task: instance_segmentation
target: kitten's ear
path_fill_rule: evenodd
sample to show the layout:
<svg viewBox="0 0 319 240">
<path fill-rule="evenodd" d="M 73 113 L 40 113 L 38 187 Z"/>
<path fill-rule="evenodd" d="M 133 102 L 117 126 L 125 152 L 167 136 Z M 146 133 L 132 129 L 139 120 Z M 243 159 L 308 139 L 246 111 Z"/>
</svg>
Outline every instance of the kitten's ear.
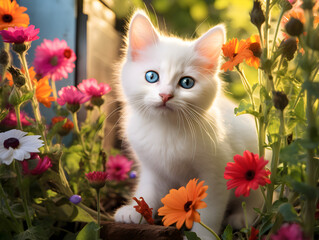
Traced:
<svg viewBox="0 0 319 240">
<path fill-rule="evenodd" d="M 206 57 L 208 60 L 207 64 L 205 64 L 205 68 L 211 69 L 217 66 L 218 64 L 218 60 L 221 52 L 222 46 L 225 43 L 226 35 L 225 27 L 222 25 L 217 25 L 209 30 L 203 35 L 198 39 L 196 40 L 195 45 L 195 50 L 202 56 Z"/>
<path fill-rule="evenodd" d="M 129 41 L 129 46 L 128 51 L 134 61 L 135 60 L 137 59 L 140 51 L 154 44 L 158 41 L 158 35 L 156 31 L 147 16 L 141 12 L 137 12 L 133 17 L 130 24 L 128 37 Z"/>
</svg>

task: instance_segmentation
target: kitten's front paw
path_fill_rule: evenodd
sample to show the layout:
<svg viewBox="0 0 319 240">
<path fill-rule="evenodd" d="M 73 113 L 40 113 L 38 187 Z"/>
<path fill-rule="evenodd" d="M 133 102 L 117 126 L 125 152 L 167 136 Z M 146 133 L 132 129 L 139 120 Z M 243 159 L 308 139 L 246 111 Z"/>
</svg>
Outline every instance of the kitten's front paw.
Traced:
<svg viewBox="0 0 319 240">
<path fill-rule="evenodd" d="M 117 210 L 114 216 L 114 218 L 116 222 L 129 223 L 133 223 L 137 224 L 139 223 L 141 218 L 141 214 L 138 213 L 132 205 L 127 205 L 122 207 Z"/>
</svg>

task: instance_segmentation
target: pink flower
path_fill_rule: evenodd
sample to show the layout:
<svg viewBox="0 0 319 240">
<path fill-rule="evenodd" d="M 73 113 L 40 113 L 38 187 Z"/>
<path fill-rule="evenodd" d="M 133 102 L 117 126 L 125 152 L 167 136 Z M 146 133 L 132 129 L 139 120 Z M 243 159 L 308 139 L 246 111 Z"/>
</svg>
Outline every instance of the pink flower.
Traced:
<svg viewBox="0 0 319 240">
<path fill-rule="evenodd" d="M 286 223 L 287 224 L 283 224 L 276 234 L 271 236 L 271 240 L 288 240 L 292 239 L 297 240 L 304 240 L 303 234 L 301 228 L 298 224 L 294 223 L 290 224 Z"/>
<path fill-rule="evenodd" d="M 98 84 L 97 80 L 92 78 L 91 79 L 87 79 L 82 81 L 78 86 L 78 89 L 84 93 L 92 97 L 100 97 L 104 95 L 110 91 L 111 89 L 109 85 L 105 83 L 102 83 Z"/>
<path fill-rule="evenodd" d="M 0 123 L 0 124 L 5 126 L 8 127 L 17 127 L 17 119 L 15 111 L 12 109 L 10 109 L 8 114 L 6 116 Z M 30 126 L 32 123 L 30 121 L 34 120 L 30 118 L 25 112 L 21 111 L 20 114 L 20 118 L 22 126 Z"/>
<path fill-rule="evenodd" d="M 131 167 L 133 163 L 133 161 L 129 161 L 125 156 L 119 155 L 115 155 L 117 156 L 110 156 L 108 161 L 106 164 L 106 171 L 108 174 L 108 179 L 111 180 L 120 181 L 124 180 L 128 178 L 128 173 L 131 169 Z"/>
<path fill-rule="evenodd" d="M 25 175 L 29 174 L 33 175 L 37 175 L 41 174 L 46 171 L 47 171 L 48 168 L 52 167 L 51 159 L 45 155 L 42 160 L 39 155 L 35 153 L 31 153 L 31 155 L 29 159 L 26 159 L 20 163 L 22 163 L 23 172 Z M 31 166 L 36 164 L 36 165 L 33 169 Z"/>
<path fill-rule="evenodd" d="M 90 101 L 90 97 L 85 94 L 81 92 L 74 86 L 66 86 L 68 87 L 63 87 L 62 89 L 58 91 L 59 98 L 57 100 L 58 104 L 62 106 L 66 103 L 69 104 L 73 105 L 80 104 L 87 102 L 89 99 Z"/>
<path fill-rule="evenodd" d="M 98 189 L 102 188 L 105 184 L 107 180 L 107 173 L 105 172 L 97 171 L 93 171 L 95 172 L 86 173 L 85 175 L 89 183 L 93 188 Z"/>
<path fill-rule="evenodd" d="M 33 25 L 28 26 L 30 27 L 10 27 L 6 30 L 2 30 L 1 29 L 0 34 L 2 37 L 4 42 L 10 43 L 21 44 L 21 43 L 34 41 L 40 38 L 36 35 L 38 34 L 40 30 L 39 29 L 35 29 L 35 26 Z"/>
<path fill-rule="evenodd" d="M 254 190 L 258 189 L 259 185 L 263 186 L 270 182 L 270 179 L 266 176 L 270 175 L 270 171 L 265 169 L 265 167 L 268 161 L 264 160 L 263 157 L 259 158 L 258 154 L 254 154 L 246 150 L 243 154 L 243 156 L 237 155 L 234 156 L 234 162 L 228 162 L 224 174 L 224 178 L 231 180 L 227 182 L 227 189 L 236 188 L 235 192 L 235 196 L 238 197 L 242 195 L 246 197 L 250 195 L 250 189 Z"/>
<path fill-rule="evenodd" d="M 72 72 L 75 66 L 74 61 L 76 60 L 76 56 L 74 52 L 68 46 L 66 40 L 60 40 L 56 38 L 52 41 L 47 39 L 44 39 L 43 43 L 35 49 L 35 55 L 34 66 L 37 73 L 50 78 L 54 81 L 57 81 L 68 77 L 68 73 Z"/>
</svg>

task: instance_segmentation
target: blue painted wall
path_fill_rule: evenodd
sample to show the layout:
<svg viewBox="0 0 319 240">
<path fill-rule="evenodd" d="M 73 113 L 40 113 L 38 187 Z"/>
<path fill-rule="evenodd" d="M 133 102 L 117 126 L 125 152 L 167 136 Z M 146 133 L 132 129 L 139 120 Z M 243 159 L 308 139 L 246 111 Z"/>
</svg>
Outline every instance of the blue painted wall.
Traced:
<svg viewBox="0 0 319 240">
<path fill-rule="evenodd" d="M 36 28 L 40 28 L 39 40 L 33 42 L 31 48 L 27 57 L 29 68 L 31 66 L 34 58 L 34 51 L 36 47 L 42 43 L 43 39 L 48 39 L 53 40 L 54 38 L 63 39 L 67 41 L 69 47 L 75 51 L 76 19 L 76 0 L 21 0 L 17 1 L 20 5 L 29 8 L 26 12 L 30 17 L 30 24 L 35 25 Z M 57 91 L 58 90 L 65 86 L 74 85 L 75 79 L 75 69 L 74 72 L 69 75 L 68 79 L 64 79 L 56 82 Z M 43 106 L 40 106 L 41 113 L 45 116 L 48 123 L 54 115 L 53 109 L 48 109 Z"/>
</svg>

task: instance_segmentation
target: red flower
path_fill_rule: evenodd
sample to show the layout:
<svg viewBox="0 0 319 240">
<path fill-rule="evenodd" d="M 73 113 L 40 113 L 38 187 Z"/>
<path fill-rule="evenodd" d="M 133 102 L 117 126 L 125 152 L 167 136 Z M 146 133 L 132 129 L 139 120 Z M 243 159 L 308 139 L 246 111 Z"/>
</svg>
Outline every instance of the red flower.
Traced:
<svg viewBox="0 0 319 240">
<path fill-rule="evenodd" d="M 140 213 L 145 219 L 149 224 L 154 224 L 154 219 L 152 217 L 152 212 L 153 208 L 149 208 L 148 204 L 145 201 L 143 197 L 140 197 L 141 200 L 139 200 L 135 197 L 132 199 L 136 201 L 138 205 L 134 207 L 138 213 Z"/>
<path fill-rule="evenodd" d="M 254 154 L 246 150 L 243 154 L 243 156 L 237 155 L 234 156 L 234 161 L 236 162 L 231 162 L 227 163 L 224 174 L 224 178 L 231 180 L 227 182 L 227 189 L 236 188 L 235 193 L 236 197 L 242 195 L 246 197 L 250 195 L 250 189 L 256 190 L 259 186 L 259 185 L 263 186 L 267 184 L 271 183 L 270 179 L 266 177 L 272 173 L 264 168 L 269 161 L 264 160 L 263 157 L 259 158 L 258 154 Z"/>
<path fill-rule="evenodd" d="M 48 168 L 52 167 L 51 159 L 50 158 L 46 156 L 41 159 L 39 155 L 35 153 L 31 153 L 31 157 L 28 159 L 24 159 L 26 160 L 22 161 L 23 174 L 27 175 L 28 174 L 34 175 L 38 175 L 46 171 L 47 171 Z M 32 168 L 29 167 L 32 166 L 35 160 L 36 162 L 36 167 Z"/>
<path fill-rule="evenodd" d="M 66 121 L 62 126 L 61 128 L 57 130 L 57 133 L 62 136 L 66 136 L 74 127 L 74 125 L 72 121 L 65 117 L 61 116 L 56 116 L 51 119 L 52 123 L 52 127 L 53 126 L 57 123 L 65 120 L 66 118 Z"/>
<path fill-rule="evenodd" d="M 107 179 L 107 173 L 105 172 L 97 171 L 93 171 L 95 172 L 86 173 L 85 175 L 89 183 L 93 188 L 98 189 L 102 188 L 105 184 Z"/>
<path fill-rule="evenodd" d="M 259 230 L 254 228 L 255 227 L 251 227 L 251 230 L 249 240 L 257 240 L 258 238 Z"/>
</svg>

